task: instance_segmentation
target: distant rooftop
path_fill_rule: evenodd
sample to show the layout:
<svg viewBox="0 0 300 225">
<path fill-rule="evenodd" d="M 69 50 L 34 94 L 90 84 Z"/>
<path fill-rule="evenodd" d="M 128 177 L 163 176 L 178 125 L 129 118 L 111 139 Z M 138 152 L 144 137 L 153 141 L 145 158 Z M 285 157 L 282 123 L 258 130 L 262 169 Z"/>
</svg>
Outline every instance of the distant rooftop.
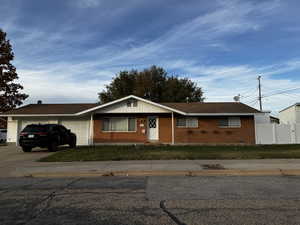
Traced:
<svg viewBox="0 0 300 225">
<path fill-rule="evenodd" d="M 300 106 L 300 102 L 299 102 L 297 103 L 296 103 L 283 109 L 284 110 L 278 111 L 280 112 L 284 111 L 292 107 L 296 106 Z"/>
</svg>

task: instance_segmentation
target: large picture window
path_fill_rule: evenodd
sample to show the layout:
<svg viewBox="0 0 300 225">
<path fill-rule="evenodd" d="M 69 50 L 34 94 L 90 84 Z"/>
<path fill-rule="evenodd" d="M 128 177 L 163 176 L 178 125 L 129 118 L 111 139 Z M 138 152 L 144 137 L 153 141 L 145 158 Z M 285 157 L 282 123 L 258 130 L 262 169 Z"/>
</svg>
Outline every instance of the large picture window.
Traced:
<svg viewBox="0 0 300 225">
<path fill-rule="evenodd" d="M 104 118 L 103 121 L 102 131 L 121 132 L 131 132 L 136 131 L 136 118 L 128 117 L 130 118 L 123 118 L 117 117 L 115 118 Z"/>
<path fill-rule="evenodd" d="M 226 118 L 221 118 L 219 121 L 219 127 L 224 128 L 237 128 L 241 127 L 241 122 L 240 117 L 224 117 Z"/>
<path fill-rule="evenodd" d="M 198 126 L 198 118 L 192 117 L 184 117 L 180 118 L 177 118 L 176 122 L 176 126 L 178 127 L 187 128 L 197 128 Z"/>
</svg>

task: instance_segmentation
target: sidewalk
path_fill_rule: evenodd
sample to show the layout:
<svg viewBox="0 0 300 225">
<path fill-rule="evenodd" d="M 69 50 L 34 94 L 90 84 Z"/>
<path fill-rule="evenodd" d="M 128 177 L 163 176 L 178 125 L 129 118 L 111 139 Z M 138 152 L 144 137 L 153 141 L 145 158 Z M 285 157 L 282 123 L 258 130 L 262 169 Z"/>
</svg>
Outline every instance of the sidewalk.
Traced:
<svg viewBox="0 0 300 225">
<path fill-rule="evenodd" d="M 20 148 L 14 145 L 0 146 L 0 177 L 22 177 L 26 176 L 41 177 L 69 177 L 80 176 L 84 177 L 93 176 L 173 176 L 177 175 L 188 176 L 245 175 L 300 175 L 300 159 L 272 159 L 250 160 L 167 160 L 123 161 L 107 161 L 85 162 L 37 162 L 38 159 L 53 154 L 43 150 L 38 150 L 28 154 L 24 154 Z M 205 169 L 204 165 L 216 165 L 220 168 L 208 167 L 211 169 Z"/>
<path fill-rule="evenodd" d="M 24 163 L 10 171 L 6 176 L 19 177 L 25 176 L 42 177 L 50 177 L 99 176 L 144 176 L 181 175 L 192 176 L 227 175 L 300 175 L 300 159 L 265 159 L 261 160 L 165 160 L 143 161 L 117 161 L 95 162 L 62 162 L 56 163 L 32 162 Z M 205 169 L 203 165 L 215 165 L 218 164 L 220 168 Z"/>
</svg>

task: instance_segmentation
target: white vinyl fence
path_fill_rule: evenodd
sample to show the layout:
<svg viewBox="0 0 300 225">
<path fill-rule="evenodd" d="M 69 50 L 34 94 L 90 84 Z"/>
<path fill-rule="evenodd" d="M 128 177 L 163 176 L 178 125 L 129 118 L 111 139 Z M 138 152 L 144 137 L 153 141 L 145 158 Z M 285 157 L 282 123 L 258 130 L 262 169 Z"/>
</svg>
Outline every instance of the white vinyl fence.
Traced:
<svg viewBox="0 0 300 225">
<path fill-rule="evenodd" d="M 256 124 L 256 143 L 259 144 L 300 144 L 300 124 L 294 124 L 290 125 L 286 124 Z"/>
</svg>

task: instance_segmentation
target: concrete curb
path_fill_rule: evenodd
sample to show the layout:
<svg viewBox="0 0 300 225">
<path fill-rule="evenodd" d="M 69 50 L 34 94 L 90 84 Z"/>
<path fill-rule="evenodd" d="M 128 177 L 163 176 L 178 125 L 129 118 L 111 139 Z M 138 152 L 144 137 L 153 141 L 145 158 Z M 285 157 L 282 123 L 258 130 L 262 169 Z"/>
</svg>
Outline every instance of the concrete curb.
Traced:
<svg viewBox="0 0 300 225">
<path fill-rule="evenodd" d="M 25 177 L 47 177 L 51 178 L 60 177 L 92 177 L 115 176 L 121 176 L 119 177 L 128 176 L 284 176 L 282 175 L 289 176 L 300 176 L 300 170 L 285 170 L 278 169 L 274 170 L 210 170 L 188 171 L 119 171 L 103 172 L 99 171 L 91 172 L 77 172 L 79 173 L 71 172 L 45 173 L 34 173 L 25 175 Z"/>
</svg>

